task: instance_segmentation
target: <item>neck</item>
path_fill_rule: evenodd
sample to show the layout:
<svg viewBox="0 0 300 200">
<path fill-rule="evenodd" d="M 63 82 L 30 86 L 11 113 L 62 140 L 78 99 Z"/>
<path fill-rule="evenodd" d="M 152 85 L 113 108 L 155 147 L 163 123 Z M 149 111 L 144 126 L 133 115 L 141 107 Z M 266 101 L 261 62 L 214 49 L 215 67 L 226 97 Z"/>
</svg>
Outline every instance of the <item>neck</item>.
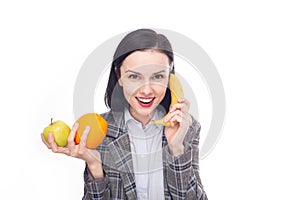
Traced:
<svg viewBox="0 0 300 200">
<path fill-rule="evenodd" d="M 138 113 L 134 110 L 131 108 L 130 107 L 129 111 L 133 118 L 138 121 L 142 124 L 142 127 L 144 127 L 149 123 L 153 116 L 154 112 L 154 111 L 148 114 L 144 115 L 142 115 Z"/>
</svg>

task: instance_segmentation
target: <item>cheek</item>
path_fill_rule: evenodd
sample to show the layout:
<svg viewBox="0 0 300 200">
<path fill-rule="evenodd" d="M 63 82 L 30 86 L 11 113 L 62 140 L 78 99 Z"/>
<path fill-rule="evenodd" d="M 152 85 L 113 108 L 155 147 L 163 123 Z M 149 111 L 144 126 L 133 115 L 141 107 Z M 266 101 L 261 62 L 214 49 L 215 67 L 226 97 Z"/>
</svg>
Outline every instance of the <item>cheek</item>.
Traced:
<svg viewBox="0 0 300 200">
<path fill-rule="evenodd" d="M 166 90 L 167 88 L 166 87 L 156 86 L 154 89 L 157 97 L 161 98 L 160 99 L 164 98 L 165 94 L 166 94 Z"/>
<path fill-rule="evenodd" d="M 125 98 L 128 100 L 132 97 L 137 89 L 137 87 L 135 85 L 131 84 L 126 84 L 123 86 L 123 90 Z"/>
</svg>

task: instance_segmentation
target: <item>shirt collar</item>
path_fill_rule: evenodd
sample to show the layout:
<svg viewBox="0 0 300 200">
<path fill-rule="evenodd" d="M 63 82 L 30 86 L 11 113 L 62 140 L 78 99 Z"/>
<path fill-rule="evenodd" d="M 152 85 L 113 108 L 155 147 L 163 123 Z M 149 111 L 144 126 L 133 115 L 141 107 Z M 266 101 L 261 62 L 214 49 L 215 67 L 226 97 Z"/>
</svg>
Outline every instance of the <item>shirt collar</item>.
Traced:
<svg viewBox="0 0 300 200">
<path fill-rule="evenodd" d="M 157 120 L 163 118 L 166 112 L 165 113 L 164 109 L 159 109 L 160 106 L 159 105 L 157 109 L 155 109 L 154 115 L 153 115 L 151 120 L 150 121 L 146 126 L 146 127 L 149 126 L 149 123 L 150 125 L 152 120 Z M 124 118 L 126 126 L 130 121 L 131 121 L 137 124 L 140 124 L 140 122 L 139 122 L 135 119 L 133 117 L 129 111 L 128 108 L 124 108 Z M 162 125 L 152 124 L 155 126 L 160 126 Z"/>
</svg>

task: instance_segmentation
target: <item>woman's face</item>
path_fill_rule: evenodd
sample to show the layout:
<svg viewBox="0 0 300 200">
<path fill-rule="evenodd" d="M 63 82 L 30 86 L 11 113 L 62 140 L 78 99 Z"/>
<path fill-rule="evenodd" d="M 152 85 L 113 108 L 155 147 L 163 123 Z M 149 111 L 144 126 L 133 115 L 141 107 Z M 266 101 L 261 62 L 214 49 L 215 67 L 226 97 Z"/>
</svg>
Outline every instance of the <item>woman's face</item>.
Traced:
<svg viewBox="0 0 300 200">
<path fill-rule="evenodd" d="M 135 51 L 125 58 L 120 69 L 121 73 L 121 77 L 119 79 L 119 84 L 123 87 L 123 91 L 124 95 L 130 106 L 130 112 L 134 118 L 139 119 L 147 118 L 152 117 L 155 109 L 163 99 L 165 95 L 168 84 L 169 75 L 170 69 L 169 60 L 166 54 L 153 50 L 146 50 L 144 51 Z"/>
</svg>

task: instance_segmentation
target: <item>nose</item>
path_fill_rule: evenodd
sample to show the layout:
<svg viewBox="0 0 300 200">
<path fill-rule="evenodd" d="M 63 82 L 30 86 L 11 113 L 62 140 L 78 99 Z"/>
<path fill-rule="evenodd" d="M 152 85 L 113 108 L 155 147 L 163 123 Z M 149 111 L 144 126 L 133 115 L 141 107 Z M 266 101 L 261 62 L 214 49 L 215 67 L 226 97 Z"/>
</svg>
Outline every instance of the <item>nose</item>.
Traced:
<svg viewBox="0 0 300 200">
<path fill-rule="evenodd" d="M 144 95 L 145 96 L 149 96 L 153 93 L 153 89 L 150 83 L 151 82 L 147 82 L 143 84 L 139 89 L 140 94 Z"/>
</svg>

